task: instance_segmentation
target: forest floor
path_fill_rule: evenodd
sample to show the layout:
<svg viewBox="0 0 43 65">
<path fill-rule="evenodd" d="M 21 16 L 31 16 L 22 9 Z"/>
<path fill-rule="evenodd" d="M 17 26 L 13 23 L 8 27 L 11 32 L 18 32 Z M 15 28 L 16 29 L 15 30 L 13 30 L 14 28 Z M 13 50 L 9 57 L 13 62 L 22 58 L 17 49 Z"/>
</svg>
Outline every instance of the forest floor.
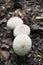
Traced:
<svg viewBox="0 0 43 65">
<path fill-rule="evenodd" d="M 0 65 L 43 65 L 43 2 L 39 2 L 35 0 L 29 0 L 31 1 L 26 0 L 28 1 L 24 0 L 17 0 L 16 2 L 13 0 L 0 0 Z M 21 18 L 22 20 L 23 18 L 24 23 L 28 25 L 29 27 L 30 25 L 31 31 L 30 36 L 32 40 L 32 46 L 31 50 L 28 55 L 24 56 L 25 57 L 20 57 L 15 54 L 12 48 L 12 44 L 14 37 L 13 36 L 13 32 L 7 29 L 7 22 L 10 17 L 12 17 L 13 16 L 17 16 Z M 39 19 L 37 18 L 40 17 Z"/>
</svg>

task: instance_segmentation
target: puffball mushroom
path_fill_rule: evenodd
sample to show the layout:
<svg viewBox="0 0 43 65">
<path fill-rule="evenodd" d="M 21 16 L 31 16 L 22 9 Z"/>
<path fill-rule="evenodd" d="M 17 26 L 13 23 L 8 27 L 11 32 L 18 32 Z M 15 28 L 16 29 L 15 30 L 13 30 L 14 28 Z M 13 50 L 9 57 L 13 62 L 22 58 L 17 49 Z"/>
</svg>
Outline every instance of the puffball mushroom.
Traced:
<svg viewBox="0 0 43 65">
<path fill-rule="evenodd" d="M 25 34 L 20 34 L 22 35 L 19 35 L 14 39 L 13 43 L 13 47 L 14 51 L 17 55 L 22 56 L 27 55 L 31 48 L 32 44 L 31 38 L 27 35 Z"/>
<path fill-rule="evenodd" d="M 21 18 L 17 17 L 12 17 L 8 20 L 7 25 L 8 29 L 13 29 L 17 26 L 23 24 L 23 20 Z"/>
<path fill-rule="evenodd" d="M 30 27 L 27 25 L 23 24 L 18 26 L 14 29 L 13 33 L 15 37 L 16 36 L 20 34 L 25 34 L 29 35 L 30 33 Z"/>
</svg>

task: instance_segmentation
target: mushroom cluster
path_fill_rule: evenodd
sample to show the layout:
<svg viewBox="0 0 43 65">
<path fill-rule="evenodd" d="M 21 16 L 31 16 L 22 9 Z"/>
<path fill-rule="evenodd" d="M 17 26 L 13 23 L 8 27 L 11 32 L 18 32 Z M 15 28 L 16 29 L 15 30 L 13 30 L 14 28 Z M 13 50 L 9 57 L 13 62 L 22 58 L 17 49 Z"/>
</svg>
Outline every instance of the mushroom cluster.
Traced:
<svg viewBox="0 0 43 65">
<path fill-rule="evenodd" d="M 13 30 L 13 34 L 15 37 L 14 41 L 13 42 L 13 48 L 15 53 L 20 56 L 24 56 L 29 53 L 30 49 L 31 51 L 32 42 L 30 36 L 29 38 L 30 31 L 30 27 L 28 25 L 24 24 L 22 19 L 18 17 L 13 17 L 9 19 L 7 23 L 7 25 L 8 29 L 9 29 Z"/>
</svg>

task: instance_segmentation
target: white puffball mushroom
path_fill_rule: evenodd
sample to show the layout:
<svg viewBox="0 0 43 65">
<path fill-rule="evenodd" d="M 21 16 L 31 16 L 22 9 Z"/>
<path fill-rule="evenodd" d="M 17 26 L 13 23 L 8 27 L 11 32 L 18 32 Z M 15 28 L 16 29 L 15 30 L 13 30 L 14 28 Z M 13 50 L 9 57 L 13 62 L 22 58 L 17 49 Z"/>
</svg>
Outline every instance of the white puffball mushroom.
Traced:
<svg viewBox="0 0 43 65">
<path fill-rule="evenodd" d="M 16 36 L 20 34 L 24 34 L 29 35 L 30 33 L 30 27 L 27 25 L 23 24 L 18 26 L 14 29 L 13 33 L 15 37 Z"/>
<path fill-rule="evenodd" d="M 24 56 L 28 54 L 31 48 L 32 44 L 31 38 L 27 35 L 26 34 L 23 34 L 19 35 L 14 39 L 13 44 L 13 48 L 15 53 L 20 56 Z"/>
<path fill-rule="evenodd" d="M 23 24 L 23 20 L 21 18 L 17 17 L 12 17 L 8 20 L 7 25 L 8 29 L 13 29 L 17 26 Z"/>
</svg>

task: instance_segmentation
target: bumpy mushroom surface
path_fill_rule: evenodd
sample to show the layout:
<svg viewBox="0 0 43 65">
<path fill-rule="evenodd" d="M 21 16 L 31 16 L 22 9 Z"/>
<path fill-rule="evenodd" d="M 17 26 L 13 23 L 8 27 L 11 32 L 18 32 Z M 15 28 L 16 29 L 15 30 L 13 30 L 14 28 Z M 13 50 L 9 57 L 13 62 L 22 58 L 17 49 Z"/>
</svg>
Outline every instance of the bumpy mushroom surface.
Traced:
<svg viewBox="0 0 43 65">
<path fill-rule="evenodd" d="M 13 33 L 15 37 L 16 36 L 20 34 L 25 34 L 29 35 L 30 33 L 30 27 L 27 25 L 23 24 L 18 26 L 14 29 Z"/>
<path fill-rule="evenodd" d="M 17 55 L 22 56 L 27 55 L 31 48 L 32 44 L 31 38 L 27 35 L 25 34 L 20 34 L 22 35 L 19 35 L 14 39 L 13 43 L 13 47 L 14 51 Z"/>
<path fill-rule="evenodd" d="M 13 29 L 17 26 L 23 24 L 23 20 L 21 18 L 17 17 L 12 17 L 8 20 L 7 25 L 8 29 Z"/>
</svg>

